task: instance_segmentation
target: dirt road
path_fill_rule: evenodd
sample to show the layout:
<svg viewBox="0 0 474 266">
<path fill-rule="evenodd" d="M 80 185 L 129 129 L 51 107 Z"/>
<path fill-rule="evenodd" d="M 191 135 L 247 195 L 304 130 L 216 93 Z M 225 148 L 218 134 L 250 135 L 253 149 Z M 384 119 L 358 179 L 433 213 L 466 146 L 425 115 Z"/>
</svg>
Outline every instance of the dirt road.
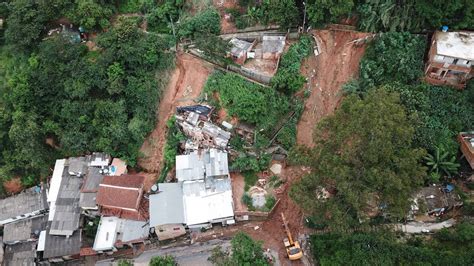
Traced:
<svg viewBox="0 0 474 266">
<path fill-rule="evenodd" d="M 176 67 L 171 76 L 170 80 L 158 107 L 157 114 L 157 120 L 155 128 L 145 140 L 140 150 L 143 156 L 139 161 L 139 166 L 146 172 L 155 174 L 153 175 L 148 175 L 146 182 L 147 189 L 157 180 L 153 180 L 160 174 L 164 146 L 166 142 L 166 122 L 174 113 L 177 106 L 192 104 L 201 93 L 208 76 L 212 72 L 212 67 L 190 55 L 186 54 L 177 54 Z"/>
<path fill-rule="evenodd" d="M 357 77 L 358 73 L 360 59 L 364 55 L 365 46 L 356 46 L 347 42 L 370 35 L 369 34 L 360 32 L 339 30 L 316 30 L 311 33 L 318 37 L 321 43 L 320 49 L 321 53 L 317 56 L 311 55 L 303 64 L 302 71 L 309 81 L 308 85 L 311 90 L 311 93 L 305 104 L 305 109 L 298 124 L 297 137 L 297 143 L 306 146 L 313 146 L 312 135 L 315 125 L 323 118 L 333 112 L 338 105 L 341 99 L 341 89 L 342 85 L 351 79 Z"/>
</svg>

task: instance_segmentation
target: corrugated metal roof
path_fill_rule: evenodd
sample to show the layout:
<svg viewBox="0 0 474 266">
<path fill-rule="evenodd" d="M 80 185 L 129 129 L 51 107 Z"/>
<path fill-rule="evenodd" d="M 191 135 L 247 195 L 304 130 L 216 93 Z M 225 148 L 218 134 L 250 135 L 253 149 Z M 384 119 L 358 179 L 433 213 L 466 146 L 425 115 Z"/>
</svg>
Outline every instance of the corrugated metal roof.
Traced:
<svg viewBox="0 0 474 266">
<path fill-rule="evenodd" d="M 196 151 L 186 155 L 180 155 L 176 156 L 176 178 L 180 181 L 186 181 L 202 179 L 204 178 L 204 171 L 205 169 L 203 160 L 201 156 Z"/>
<path fill-rule="evenodd" d="M 16 217 L 16 219 L 21 219 L 20 215 L 23 215 L 48 209 L 48 205 L 46 201 L 46 190 L 37 191 L 35 187 L 24 191 L 19 194 L 0 200 L 0 222 L 14 222 L 10 218 Z"/>
<path fill-rule="evenodd" d="M 228 157 L 226 152 L 215 149 L 210 149 L 206 154 L 205 158 L 206 160 L 206 176 L 208 177 L 221 176 L 225 176 L 229 174 L 228 163 Z"/>
<path fill-rule="evenodd" d="M 45 249 L 43 253 L 43 257 L 45 259 L 58 257 L 75 255 L 80 253 L 81 243 L 81 230 L 76 230 L 72 235 L 68 237 L 51 235 L 48 228 L 45 243 Z"/>
<path fill-rule="evenodd" d="M 181 183 L 162 183 L 158 185 L 160 192 L 156 194 L 150 195 L 150 226 L 154 227 L 155 226 L 166 224 L 183 224 L 184 222 L 183 196 L 182 185 Z"/>
<path fill-rule="evenodd" d="M 4 226 L 4 236 L 3 240 L 5 243 L 9 243 L 17 241 L 25 241 L 38 238 L 40 235 L 35 235 L 46 228 L 47 222 L 47 215 L 44 215 L 36 217 L 8 224 Z"/>
</svg>

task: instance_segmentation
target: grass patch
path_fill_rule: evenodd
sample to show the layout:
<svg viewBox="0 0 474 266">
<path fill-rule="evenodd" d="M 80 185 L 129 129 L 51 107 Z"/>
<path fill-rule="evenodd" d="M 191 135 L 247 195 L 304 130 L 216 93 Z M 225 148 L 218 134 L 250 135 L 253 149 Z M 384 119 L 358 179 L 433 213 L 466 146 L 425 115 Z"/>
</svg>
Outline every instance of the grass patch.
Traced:
<svg viewBox="0 0 474 266">
<path fill-rule="evenodd" d="M 264 208 L 262 210 L 267 212 L 271 211 L 274 206 L 275 206 L 277 200 L 276 199 L 273 195 L 267 195 L 266 198 L 266 200 Z"/>
<path fill-rule="evenodd" d="M 250 188 L 251 187 L 255 185 L 258 179 L 258 177 L 256 174 L 256 172 L 250 171 L 247 171 L 242 173 L 243 177 L 244 175 L 245 187 L 245 191 L 248 191 Z"/>
</svg>

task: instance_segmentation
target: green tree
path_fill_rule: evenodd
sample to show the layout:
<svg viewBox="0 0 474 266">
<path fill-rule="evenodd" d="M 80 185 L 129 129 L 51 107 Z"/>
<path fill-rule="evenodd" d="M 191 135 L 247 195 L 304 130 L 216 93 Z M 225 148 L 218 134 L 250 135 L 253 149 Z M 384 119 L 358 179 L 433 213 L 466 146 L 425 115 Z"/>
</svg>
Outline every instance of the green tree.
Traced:
<svg viewBox="0 0 474 266">
<path fill-rule="evenodd" d="M 375 200 L 377 207 L 382 204 L 387 206 L 387 211 L 394 217 L 403 218 L 410 205 L 409 199 L 411 195 L 423 182 L 427 170 L 420 163 L 425 153 L 424 150 L 411 148 L 414 131 L 400 102 L 398 94 L 389 93 L 384 90 L 371 90 L 363 100 L 353 95 L 345 98 L 340 107 L 333 115 L 322 120 L 318 125 L 314 134 L 314 138 L 316 145 L 310 153 L 310 164 L 313 168 L 312 173 L 304 177 L 291 188 L 290 195 L 301 207 L 319 219 L 327 220 L 331 228 L 341 229 L 353 226 L 357 227 L 366 221 L 368 209 Z M 332 196 L 326 199 L 317 197 L 322 188 L 333 192 Z"/>
<path fill-rule="evenodd" d="M 383 34 L 375 39 L 371 45 L 367 48 L 366 53 L 360 63 L 360 74 L 361 88 L 365 89 L 391 82 L 398 81 L 404 84 L 410 84 L 416 82 L 423 74 L 423 58 L 426 45 L 426 41 L 421 37 L 404 32 L 391 32 Z"/>
<path fill-rule="evenodd" d="M 262 242 L 253 240 L 250 236 L 243 232 L 239 232 L 231 239 L 231 247 L 232 251 L 230 256 L 228 252 L 221 251 L 223 250 L 219 247 L 214 249 L 210 258 L 208 259 L 214 264 L 218 266 L 237 266 L 243 265 L 247 266 L 254 265 L 259 266 L 270 265 L 265 256 L 263 252 Z"/>
<path fill-rule="evenodd" d="M 18 0 L 9 2 L 10 11 L 7 20 L 7 28 L 5 32 L 5 36 L 7 43 L 14 44 L 16 48 L 27 50 L 31 50 L 34 46 L 41 38 L 41 34 L 46 23 L 51 18 L 40 7 L 39 3 L 37 1 L 23 0 Z"/>
<path fill-rule="evenodd" d="M 268 15 L 270 19 L 275 22 L 283 28 L 288 28 L 297 26 L 300 23 L 299 18 L 299 12 L 296 6 L 295 0 L 271 0 L 269 7 L 269 13 Z"/>
<path fill-rule="evenodd" d="M 166 256 L 158 256 L 152 257 L 152 258 L 149 264 L 151 266 L 174 266 L 178 265 L 174 258 L 175 257 L 173 257 L 169 255 L 164 255 Z"/>
<path fill-rule="evenodd" d="M 454 174 L 456 174 L 460 166 L 460 164 L 456 162 L 456 157 L 443 149 L 443 148 L 436 147 L 433 153 L 428 153 L 425 157 L 426 164 L 431 172 L 438 176 L 443 175 L 450 177 Z"/>
<path fill-rule="evenodd" d="M 180 24 L 178 31 L 178 36 L 181 38 L 195 38 L 202 34 L 207 35 L 211 34 L 216 35 L 220 34 L 221 29 L 220 22 L 220 17 L 219 12 L 215 9 L 209 8 L 191 17 L 185 18 Z"/>
<path fill-rule="evenodd" d="M 95 0 L 75 0 L 75 1 L 67 15 L 74 22 L 84 27 L 89 30 L 94 29 L 98 27 L 103 28 L 107 28 L 110 24 L 109 19 L 113 13 L 113 7 L 103 1 L 99 2 Z"/>
<path fill-rule="evenodd" d="M 310 0 L 306 1 L 308 18 L 312 25 L 318 25 L 328 23 L 337 23 L 342 18 L 350 14 L 354 6 L 354 0 Z"/>
</svg>

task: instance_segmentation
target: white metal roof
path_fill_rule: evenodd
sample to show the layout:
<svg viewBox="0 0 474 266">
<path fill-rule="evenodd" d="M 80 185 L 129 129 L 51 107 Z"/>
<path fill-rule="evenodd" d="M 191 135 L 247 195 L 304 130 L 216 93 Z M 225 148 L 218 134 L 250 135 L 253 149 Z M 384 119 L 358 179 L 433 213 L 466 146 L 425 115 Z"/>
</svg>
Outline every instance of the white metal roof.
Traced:
<svg viewBox="0 0 474 266">
<path fill-rule="evenodd" d="M 56 201 L 59 191 L 60 187 L 66 159 L 58 159 L 60 160 L 56 160 L 56 161 L 52 177 L 50 183 L 49 192 L 47 197 L 47 201 L 50 202 Z"/>
<path fill-rule="evenodd" d="M 180 181 L 186 181 L 202 179 L 204 178 L 204 163 L 202 157 L 203 156 L 199 156 L 197 151 L 187 155 L 180 155 L 176 156 L 176 178 Z"/>
<path fill-rule="evenodd" d="M 436 32 L 436 42 L 437 54 L 456 58 L 470 60 L 474 60 L 474 32 Z"/>
<path fill-rule="evenodd" d="M 116 217 L 101 217 L 100 223 L 97 231 L 93 247 L 93 250 L 98 251 L 110 250 L 113 248 L 116 241 L 117 233 L 120 221 L 120 219 Z"/>
<path fill-rule="evenodd" d="M 234 216 L 232 193 L 231 191 L 226 191 L 224 192 L 219 192 L 201 196 L 184 196 L 184 204 L 186 224 L 189 226 L 206 223 L 212 222 L 216 220 Z"/>
</svg>

